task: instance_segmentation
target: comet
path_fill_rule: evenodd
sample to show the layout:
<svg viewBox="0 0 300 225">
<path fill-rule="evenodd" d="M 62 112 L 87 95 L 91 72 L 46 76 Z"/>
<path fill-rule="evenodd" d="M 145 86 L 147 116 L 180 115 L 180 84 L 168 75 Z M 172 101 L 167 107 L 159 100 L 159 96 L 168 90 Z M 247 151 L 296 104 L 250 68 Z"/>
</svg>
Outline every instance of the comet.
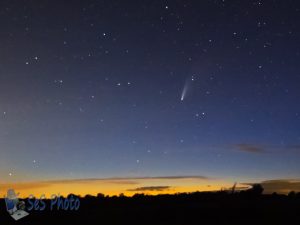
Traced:
<svg viewBox="0 0 300 225">
<path fill-rule="evenodd" d="M 181 96 L 181 101 L 184 101 L 185 98 L 187 93 L 188 87 L 187 82 L 186 82 L 183 88 Z"/>
<path fill-rule="evenodd" d="M 191 85 L 191 84 L 194 80 L 193 76 L 192 79 L 187 79 L 185 83 L 182 91 L 180 100 L 183 101 L 184 101 L 190 89 Z"/>
</svg>

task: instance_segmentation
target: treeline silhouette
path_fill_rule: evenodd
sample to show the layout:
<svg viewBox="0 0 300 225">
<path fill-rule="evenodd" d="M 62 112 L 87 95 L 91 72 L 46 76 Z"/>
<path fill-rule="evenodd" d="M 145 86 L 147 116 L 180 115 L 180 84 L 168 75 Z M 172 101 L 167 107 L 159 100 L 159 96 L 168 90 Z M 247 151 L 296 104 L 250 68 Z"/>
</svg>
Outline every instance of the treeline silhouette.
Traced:
<svg viewBox="0 0 300 225">
<path fill-rule="evenodd" d="M 154 196 L 142 194 L 136 194 L 132 197 L 128 197 L 122 194 L 110 197 L 100 193 L 96 196 L 87 195 L 83 197 L 78 196 L 81 203 L 79 211 L 70 211 L 56 210 L 50 211 L 48 206 L 45 211 L 31 211 L 30 215 L 16 222 L 6 213 L 5 204 L 2 198 L 0 201 L 0 224 L 26 224 L 30 225 L 41 224 L 53 224 L 57 225 L 64 224 L 122 224 L 157 225 L 162 224 L 166 225 L 209 224 L 237 224 L 241 225 L 246 224 L 280 224 L 284 225 L 293 224 L 300 224 L 300 193 L 291 192 L 287 195 L 276 194 L 276 193 L 265 195 L 261 184 L 253 185 L 251 189 L 239 191 L 226 190 L 214 192 L 201 192 L 170 194 L 163 194 Z M 50 200 L 45 200 L 46 204 L 50 206 Z"/>
</svg>

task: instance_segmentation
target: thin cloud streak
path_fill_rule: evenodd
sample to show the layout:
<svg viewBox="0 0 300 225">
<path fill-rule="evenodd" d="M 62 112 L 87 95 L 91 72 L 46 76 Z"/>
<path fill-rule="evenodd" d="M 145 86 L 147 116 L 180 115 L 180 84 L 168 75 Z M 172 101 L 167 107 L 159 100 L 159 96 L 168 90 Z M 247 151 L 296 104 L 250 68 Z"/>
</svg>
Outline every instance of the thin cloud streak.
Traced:
<svg viewBox="0 0 300 225">
<path fill-rule="evenodd" d="M 271 153 L 295 153 L 300 153 L 300 145 L 296 144 L 278 145 L 259 144 L 251 143 L 238 143 L 233 146 L 235 150 L 243 152 L 254 153 L 252 154 Z"/>
<path fill-rule="evenodd" d="M 283 194 L 287 194 L 292 191 L 299 192 L 300 192 L 300 179 L 279 179 L 275 180 L 267 180 L 260 182 L 264 189 L 264 194 L 271 194 L 275 192 L 278 193 Z M 247 183 L 244 185 L 253 185 L 253 183 Z"/>
<path fill-rule="evenodd" d="M 286 194 L 292 191 L 299 192 L 300 192 L 300 180 L 294 179 L 283 179 L 279 180 L 268 180 L 261 182 L 262 186 L 265 188 L 265 192 L 268 193 L 274 193 L 272 192 L 282 193 Z"/>
<path fill-rule="evenodd" d="M 243 144 L 239 144 L 235 145 L 235 148 L 239 151 L 251 153 L 257 153 L 255 154 L 265 153 L 266 151 L 265 147 L 261 145 L 257 145 L 251 144 L 241 143 Z"/>
<path fill-rule="evenodd" d="M 169 190 L 170 188 L 170 186 L 146 186 L 144 187 L 140 187 L 132 189 L 127 189 L 127 191 L 139 192 L 140 191 L 162 191 Z"/>
</svg>

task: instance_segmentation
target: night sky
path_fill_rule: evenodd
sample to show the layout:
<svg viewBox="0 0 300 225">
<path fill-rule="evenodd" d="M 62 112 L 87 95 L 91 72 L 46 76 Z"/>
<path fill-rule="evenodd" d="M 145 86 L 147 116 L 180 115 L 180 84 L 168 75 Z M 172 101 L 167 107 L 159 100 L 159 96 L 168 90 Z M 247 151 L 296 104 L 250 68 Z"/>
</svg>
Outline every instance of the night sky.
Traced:
<svg viewBox="0 0 300 225">
<path fill-rule="evenodd" d="M 127 178 L 176 180 L 196 176 L 210 180 L 220 179 L 219 185 L 236 181 L 243 183 L 299 179 L 300 161 L 300 2 L 296 0 L 239 1 L 235 0 L 185 0 L 162 1 L 156 0 L 133 1 L 115 0 L 99 1 L 2 0 L 0 7 L 0 183 L 8 183 L 57 180 Z"/>
</svg>

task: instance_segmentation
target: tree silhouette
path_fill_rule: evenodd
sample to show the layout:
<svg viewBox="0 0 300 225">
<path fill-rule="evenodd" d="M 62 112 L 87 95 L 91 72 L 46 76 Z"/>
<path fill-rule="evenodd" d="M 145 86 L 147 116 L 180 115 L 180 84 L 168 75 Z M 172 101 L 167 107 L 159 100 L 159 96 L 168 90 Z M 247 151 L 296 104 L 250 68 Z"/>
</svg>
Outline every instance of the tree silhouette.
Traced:
<svg viewBox="0 0 300 225">
<path fill-rule="evenodd" d="M 245 196 L 258 196 L 262 195 L 262 194 L 264 190 L 264 189 L 261 184 L 252 184 L 252 187 L 250 189 L 243 191 L 241 191 L 241 194 Z"/>
<path fill-rule="evenodd" d="M 288 193 L 288 196 L 294 198 L 296 196 L 296 192 L 294 191 L 292 191 Z"/>
<path fill-rule="evenodd" d="M 263 193 L 264 189 L 261 184 L 253 184 L 252 186 L 252 190 L 251 188 L 253 194 L 256 195 L 261 195 Z"/>
<path fill-rule="evenodd" d="M 105 196 L 103 193 L 98 193 L 97 195 L 97 199 L 98 198 L 102 199 L 106 197 Z"/>
</svg>

